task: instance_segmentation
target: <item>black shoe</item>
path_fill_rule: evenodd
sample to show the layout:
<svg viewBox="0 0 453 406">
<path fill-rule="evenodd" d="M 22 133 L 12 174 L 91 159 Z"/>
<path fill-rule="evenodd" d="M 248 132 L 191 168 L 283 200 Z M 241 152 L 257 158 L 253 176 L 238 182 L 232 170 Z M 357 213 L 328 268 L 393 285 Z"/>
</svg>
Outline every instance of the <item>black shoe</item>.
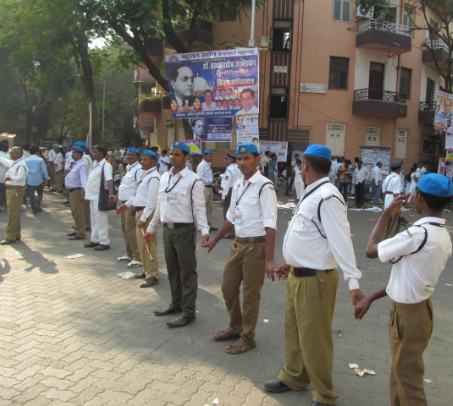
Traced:
<svg viewBox="0 0 453 406">
<path fill-rule="evenodd" d="M 70 240 L 82 240 L 86 238 L 82 237 L 81 237 L 77 235 L 75 235 L 67 239 Z"/>
<path fill-rule="evenodd" d="M 40 205 L 37 206 L 37 211 L 38 213 L 42 213 L 42 209 Z"/>
<path fill-rule="evenodd" d="M 194 322 L 196 318 L 195 316 L 186 316 L 182 315 L 166 323 L 168 327 L 172 328 L 183 327 Z"/>
<path fill-rule="evenodd" d="M 63 205 L 69 205 L 69 201 L 64 201 L 66 202 L 62 202 Z"/>
<path fill-rule="evenodd" d="M 84 245 L 85 248 L 92 248 L 96 247 L 100 245 L 101 244 L 90 241 L 89 243 L 85 244 Z"/>
<path fill-rule="evenodd" d="M 10 240 L 6 239 L 2 241 L 1 240 L 0 245 L 7 245 L 12 244 L 16 242 L 15 240 Z"/>
<path fill-rule="evenodd" d="M 278 393 L 284 392 L 292 390 L 292 389 L 279 379 L 277 377 L 277 379 L 270 381 L 269 381 L 264 384 L 264 388 L 267 392 Z"/>
<path fill-rule="evenodd" d="M 146 278 L 146 274 L 144 272 L 140 274 L 136 274 L 135 277 L 134 275 L 135 279 L 144 279 Z"/>
<path fill-rule="evenodd" d="M 140 288 L 146 288 L 154 286 L 158 284 L 159 282 L 159 280 L 154 278 L 149 278 L 151 279 L 146 279 L 145 281 L 140 284 Z"/>
<path fill-rule="evenodd" d="M 110 249 L 110 245 L 106 245 L 101 244 L 97 245 L 94 249 L 96 251 L 102 251 Z"/>
<path fill-rule="evenodd" d="M 164 316 L 176 313 L 178 313 L 182 312 L 182 308 L 173 306 L 170 305 L 170 306 L 165 309 L 160 311 L 158 310 L 154 311 L 154 314 L 157 316 Z"/>
<path fill-rule="evenodd" d="M 330 404 L 314 401 L 313 401 L 311 405 L 312 406 L 331 406 L 333 405 L 328 405 Z"/>
<path fill-rule="evenodd" d="M 72 237 L 76 235 L 76 232 L 72 232 L 67 234 L 68 237 Z"/>
<path fill-rule="evenodd" d="M 211 232 L 212 231 L 218 231 L 218 228 L 214 227 L 210 227 L 209 231 Z"/>
</svg>

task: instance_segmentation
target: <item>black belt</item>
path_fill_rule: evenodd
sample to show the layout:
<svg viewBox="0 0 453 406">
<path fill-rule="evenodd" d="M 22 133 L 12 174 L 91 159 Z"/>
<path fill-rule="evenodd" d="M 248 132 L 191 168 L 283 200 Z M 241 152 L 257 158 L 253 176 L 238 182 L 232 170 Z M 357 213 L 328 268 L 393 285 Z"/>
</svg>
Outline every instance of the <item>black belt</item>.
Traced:
<svg viewBox="0 0 453 406">
<path fill-rule="evenodd" d="M 164 222 L 163 227 L 171 229 L 186 228 L 192 226 L 193 226 L 194 223 L 165 223 Z"/>
<path fill-rule="evenodd" d="M 137 211 L 143 211 L 146 206 L 141 206 L 137 207 L 135 207 L 133 208 Z"/>
<path fill-rule="evenodd" d="M 291 267 L 291 269 L 294 275 L 298 277 L 313 277 L 317 275 L 317 271 L 319 270 L 308 268 L 297 268 Z M 335 269 L 327 269 L 329 270 L 324 270 L 324 271 L 326 274 L 331 272 Z"/>
<path fill-rule="evenodd" d="M 256 237 L 244 237 L 246 238 L 236 237 L 236 239 L 237 243 L 242 244 L 246 244 L 250 242 L 255 242 L 253 243 L 260 242 L 265 242 L 266 240 L 266 236 L 258 236 Z"/>
<path fill-rule="evenodd" d="M 204 185 L 205 188 L 212 188 L 212 185 Z"/>
<path fill-rule="evenodd" d="M 84 188 L 81 187 L 75 187 L 77 188 L 68 189 L 68 193 L 72 192 L 76 190 L 80 190 Z"/>
</svg>

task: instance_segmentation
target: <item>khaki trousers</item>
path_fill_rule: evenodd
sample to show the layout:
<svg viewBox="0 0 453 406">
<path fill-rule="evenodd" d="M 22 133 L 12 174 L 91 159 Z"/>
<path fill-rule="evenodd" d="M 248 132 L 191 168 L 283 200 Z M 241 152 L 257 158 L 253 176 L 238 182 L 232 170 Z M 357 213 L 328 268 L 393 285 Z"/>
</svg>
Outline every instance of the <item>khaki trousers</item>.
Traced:
<svg viewBox="0 0 453 406">
<path fill-rule="evenodd" d="M 306 388 L 308 384 L 312 384 L 312 396 L 314 401 L 333 405 L 338 397 L 333 391 L 332 375 L 333 371 L 333 355 L 332 322 L 335 307 L 336 293 L 339 279 L 337 269 L 327 274 L 323 271 L 318 271 L 315 277 L 298 277 L 290 273 L 287 283 L 286 312 L 285 325 L 286 365 L 277 377 L 294 390 L 301 390 Z"/>
<path fill-rule="evenodd" d="M 424 388 L 423 376 L 424 370 L 423 353 L 427 346 L 433 330 L 433 308 L 430 299 L 421 302 L 416 304 L 404 304 L 393 302 L 391 306 L 389 329 L 392 360 L 392 366 L 390 378 L 390 396 L 391 406 L 428 406 Z"/>
<path fill-rule="evenodd" d="M 203 192 L 206 204 L 206 214 L 209 227 L 212 227 L 213 209 L 213 191 L 212 187 L 204 187 L 204 191 Z"/>
<path fill-rule="evenodd" d="M 400 222 L 399 224 L 400 218 L 400 214 L 395 214 L 397 215 L 392 216 L 390 221 L 388 222 L 384 231 L 384 232 L 382 240 L 386 240 L 387 239 L 392 238 L 398 233 Z"/>
<path fill-rule="evenodd" d="M 144 271 L 146 275 L 146 279 L 159 279 L 158 263 L 157 254 L 157 233 L 155 236 L 153 243 L 148 245 L 152 257 L 154 261 L 152 261 L 145 244 L 143 238 L 142 229 L 137 226 L 135 228 L 136 233 L 135 238 L 138 248 L 139 256 L 138 260 L 142 262 Z M 137 211 L 135 217 L 134 224 L 138 223 L 143 212 L 144 211 Z M 146 230 L 153 216 L 154 211 L 149 217 L 145 224 L 143 229 Z"/>
<path fill-rule="evenodd" d="M 54 166 L 53 162 L 50 162 L 48 166 L 49 170 L 50 183 L 49 184 L 51 189 L 55 189 L 55 164 Z"/>
<path fill-rule="evenodd" d="M 58 191 L 62 191 L 63 189 L 63 172 L 62 170 L 58 171 L 55 170 L 55 189 Z M 55 165 L 54 166 L 55 168 Z"/>
<path fill-rule="evenodd" d="M 85 200 L 84 203 L 85 209 L 85 213 L 86 231 L 91 230 L 91 215 L 90 202 L 89 200 Z"/>
<path fill-rule="evenodd" d="M 255 330 L 259 314 L 260 296 L 265 277 L 265 268 L 266 242 L 238 244 L 236 240 L 232 242 L 230 256 L 225 266 L 222 283 L 222 291 L 226 306 L 230 316 L 230 327 L 249 340 L 255 340 Z M 240 286 L 242 282 L 243 288 L 243 302 L 241 311 L 240 296 Z"/>
<path fill-rule="evenodd" d="M 68 193 L 68 198 L 70 205 L 72 215 L 74 220 L 75 226 L 75 231 L 77 236 L 84 238 L 86 237 L 86 232 L 85 209 L 84 198 L 83 193 L 83 189 L 78 189 Z"/>
<path fill-rule="evenodd" d="M 6 189 L 7 207 L 7 218 L 8 220 L 6 230 L 6 235 L 5 239 L 8 240 L 14 241 L 21 236 L 21 207 L 25 190 L 25 186 L 20 188 Z"/>
<path fill-rule="evenodd" d="M 135 261 L 140 261 L 140 256 L 139 249 L 137 244 L 138 238 L 136 227 L 136 216 L 132 212 L 132 208 L 128 208 L 126 212 L 121 215 L 121 223 L 123 238 L 125 243 L 126 249 L 126 254 Z M 140 233 L 140 239 L 144 238 Z"/>
<path fill-rule="evenodd" d="M 163 232 L 165 260 L 166 260 L 168 276 L 170 284 L 172 299 L 171 305 L 177 307 L 182 307 L 184 316 L 191 317 L 196 317 L 196 303 L 198 283 L 198 275 L 196 271 L 196 256 L 195 252 L 196 246 L 196 232 L 194 224 L 190 226 L 176 229 L 172 229 L 164 227 Z"/>
</svg>

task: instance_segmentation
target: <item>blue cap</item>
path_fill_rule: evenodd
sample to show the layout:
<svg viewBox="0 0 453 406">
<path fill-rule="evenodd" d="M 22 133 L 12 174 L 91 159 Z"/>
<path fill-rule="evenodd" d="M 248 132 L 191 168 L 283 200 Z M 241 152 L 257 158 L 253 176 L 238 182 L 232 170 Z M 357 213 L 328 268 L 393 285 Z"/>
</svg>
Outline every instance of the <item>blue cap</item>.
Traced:
<svg viewBox="0 0 453 406">
<path fill-rule="evenodd" d="M 84 142 L 76 142 L 72 145 L 79 147 L 85 147 L 86 145 L 86 143 Z"/>
<path fill-rule="evenodd" d="M 75 146 L 74 148 L 73 146 L 73 151 L 75 151 L 83 154 L 84 150 L 82 147 Z"/>
<path fill-rule="evenodd" d="M 395 170 L 400 168 L 401 166 L 402 168 L 403 162 L 404 161 L 399 160 L 394 162 L 390 165 L 390 168 Z"/>
<path fill-rule="evenodd" d="M 51 148 L 55 149 L 59 149 L 62 148 L 62 147 L 58 145 L 55 145 Z"/>
<path fill-rule="evenodd" d="M 205 150 L 204 153 L 205 154 L 213 154 L 213 151 L 208 149 L 209 150 Z"/>
<path fill-rule="evenodd" d="M 424 174 L 416 184 L 416 188 L 425 193 L 439 197 L 453 197 L 453 185 L 451 179 L 446 176 L 438 174 L 432 173 Z"/>
<path fill-rule="evenodd" d="M 259 154 L 259 151 L 256 145 L 254 144 L 242 144 L 237 147 L 236 155 L 243 155 L 248 153 L 252 153 Z"/>
<path fill-rule="evenodd" d="M 88 146 L 86 146 L 84 147 L 86 151 L 90 151 L 90 147 Z"/>
<path fill-rule="evenodd" d="M 45 144 L 45 147 L 51 147 L 52 145 L 48 143 L 49 144 Z"/>
<path fill-rule="evenodd" d="M 315 145 L 311 145 L 306 149 L 305 154 L 314 156 L 331 160 L 331 151 L 328 147 L 321 145 L 313 144 Z"/>
<path fill-rule="evenodd" d="M 188 146 L 184 143 L 179 141 L 174 141 L 171 147 L 173 149 L 180 149 L 188 154 L 190 154 L 190 150 Z"/>
<path fill-rule="evenodd" d="M 132 153 L 139 154 L 139 150 L 135 148 L 130 147 L 130 148 L 127 149 L 126 153 Z"/>
<path fill-rule="evenodd" d="M 157 157 L 156 153 L 150 150 L 142 150 L 141 152 L 141 156 L 151 156 L 155 158 L 157 158 Z"/>
</svg>

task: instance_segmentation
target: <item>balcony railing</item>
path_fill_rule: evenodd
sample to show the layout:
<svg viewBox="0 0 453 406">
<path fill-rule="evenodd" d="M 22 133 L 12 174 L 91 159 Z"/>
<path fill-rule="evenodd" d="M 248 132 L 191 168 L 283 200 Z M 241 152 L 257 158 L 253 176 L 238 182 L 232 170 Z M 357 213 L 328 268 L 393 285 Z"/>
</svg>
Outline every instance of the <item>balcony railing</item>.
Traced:
<svg viewBox="0 0 453 406">
<path fill-rule="evenodd" d="M 419 107 L 419 111 L 424 112 L 428 112 L 435 111 L 436 107 L 436 102 L 434 101 L 429 102 L 425 101 L 426 102 L 420 102 Z"/>
<path fill-rule="evenodd" d="M 406 94 L 405 94 L 383 90 L 373 89 L 360 89 L 354 91 L 354 101 L 373 100 L 378 100 L 391 103 L 406 103 L 406 98 L 407 98 Z"/>
<path fill-rule="evenodd" d="M 432 41 L 428 40 L 421 46 L 425 49 L 442 50 L 443 50 L 448 53 L 449 50 L 447 45 L 444 41 L 440 40 L 434 40 Z"/>
<path fill-rule="evenodd" d="M 388 32 L 409 37 L 412 35 L 410 27 L 394 23 L 390 23 L 381 21 L 373 20 L 369 20 L 359 25 L 358 30 L 359 34 L 363 33 L 367 31 L 374 30 Z"/>
</svg>

